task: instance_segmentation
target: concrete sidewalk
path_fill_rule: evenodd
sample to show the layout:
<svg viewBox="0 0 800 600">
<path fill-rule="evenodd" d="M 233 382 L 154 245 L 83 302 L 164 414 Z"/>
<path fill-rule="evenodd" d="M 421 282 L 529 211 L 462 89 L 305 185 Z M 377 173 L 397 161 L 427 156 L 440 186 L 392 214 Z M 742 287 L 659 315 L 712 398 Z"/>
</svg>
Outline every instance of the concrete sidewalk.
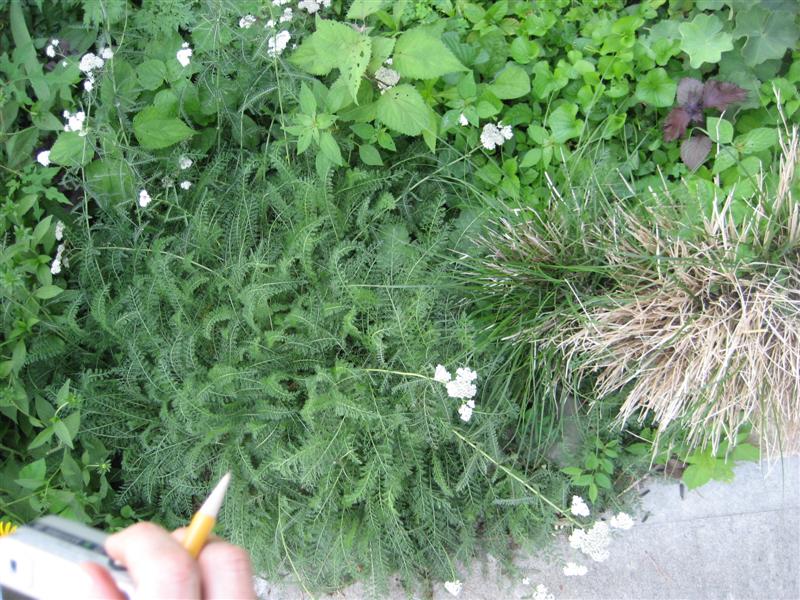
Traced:
<svg viewBox="0 0 800 600">
<path fill-rule="evenodd" d="M 521 574 L 510 579 L 491 558 L 482 564 L 474 564 L 462 578 L 463 588 L 458 598 L 468 600 L 541 599 L 536 594 L 536 586 L 543 583 L 555 599 L 599 600 L 604 599 L 656 599 L 727 600 L 731 599 L 800 600 L 800 457 L 795 456 L 769 466 L 744 463 L 737 467 L 734 481 L 729 484 L 712 482 L 681 497 L 679 484 L 674 480 L 650 479 L 643 488 L 651 490 L 643 498 L 632 529 L 615 533 L 608 561 L 596 563 L 570 547 L 565 537 L 555 542 L 547 556 L 520 556 L 516 562 Z M 292 586 L 277 586 L 264 583 L 259 595 L 265 599 L 293 600 L 307 597 Z M 583 577 L 566 577 L 561 570 L 567 560 L 586 565 L 590 571 Z M 355 585 L 327 598 L 359 599 L 368 597 L 363 587 Z M 453 600 L 452 596 L 440 585 L 434 589 L 434 600 Z M 398 587 L 393 589 L 392 598 L 406 598 L 405 593 Z"/>
</svg>

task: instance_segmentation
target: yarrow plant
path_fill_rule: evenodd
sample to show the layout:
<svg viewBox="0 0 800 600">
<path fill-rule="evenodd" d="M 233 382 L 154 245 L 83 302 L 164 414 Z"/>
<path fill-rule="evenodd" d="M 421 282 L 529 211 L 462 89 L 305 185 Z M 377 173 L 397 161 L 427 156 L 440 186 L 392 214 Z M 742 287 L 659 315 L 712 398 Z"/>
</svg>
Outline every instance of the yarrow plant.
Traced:
<svg viewBox="0 0 800 600">
<path fill-rule="evenodd" d="M 583 499 L 579 496 L 573 495 L 570 509 L 572 514 L 576 516 L 581 516 L 586 517 L 590 516 L 590 511 L 587 505 Z"/>
<path fill-rule="evenodd" d="M 453 596 L 458 596 L 462 590 L 463 584 L 458 580 L 453 580 L 451 581 L 446 581 L 444 584 L 445 589 Z"/>
<path fill-rule="evenodd" d="M 459 416 L 464 422 L 468 422 L 471 418 L 475 405 L 473 397 L 477 394 L 477 386 L 473 383 L 477 378 L 477 372 L 466 367 L 457 369 L 456 374 L 456 378 L 453 380 L 451 375 L 443 365 L 440 364 L 435 367 L 434 378 L 435 381 L 445 384 L 449 396 L 454 398 L 467 400 L 458 409 Z"/>
<path fill-rule="evenodd" d="M 149 205 L 152 199 L 147 190 L 143 189 L 139 192 L 138 198 L 138 202 L 141 208 L 145 208 Z"/>
<path fill-rule="evenodd" d="M 272 36 L 268 40 L 268 47 L 267 52 L 270 57 L 276 57 L 281 55 L 287 46 L 291 38 L 291 34 L 287 31 L 283 30 Z"/>
<path fill-rule="evenodd" d="M 498 146 L 503 145 L 506 140 L 510 140 L 513 136 L 513 132 L 511 126 L 502 124 L 502 120 L 496 124 L 488 123 L 484 126 L 480 137 L 481 143 L 485 149 L 492 151 Z"/>
<path fill-rule="evenodd" d="M 186 67 L 190 64 L 193 51 L 188 42 L 183 42 L 180 50 L 178 50 L 176 54 L 176 58 L 181 65 L 181 66 Z"/>
</svg>

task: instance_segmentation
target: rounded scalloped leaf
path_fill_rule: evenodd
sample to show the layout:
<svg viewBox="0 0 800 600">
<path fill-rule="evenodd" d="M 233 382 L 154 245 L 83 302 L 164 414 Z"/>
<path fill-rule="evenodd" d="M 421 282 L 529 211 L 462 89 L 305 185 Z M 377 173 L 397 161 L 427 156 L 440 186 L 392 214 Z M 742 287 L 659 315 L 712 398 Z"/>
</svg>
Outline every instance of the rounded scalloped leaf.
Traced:
<svg viewBox="0 0 800 600">
<path fill-rule="evenodd" d="M 681 39 L 681 50 L 690 56 L 691 68 L 698 68 L 705 63 L 719 63 L 722 53 L 733 49 L 732 35 L 723 31 L 723 22 L 715 15 L 698 14 L 691 22 L 681 24 L 679 28 Z"/>
<path fill-rule="evenodd" d="M 658 107 L 668 107 L 672 105 L 674 101 L 677 87 L 677 84 L 670 78 L 665 69 L 661 68 L 656 68 L 648 72 L 646 76 L 639 81 L 636 88 L 636 98 L 651 106 Z"/>
</svg>

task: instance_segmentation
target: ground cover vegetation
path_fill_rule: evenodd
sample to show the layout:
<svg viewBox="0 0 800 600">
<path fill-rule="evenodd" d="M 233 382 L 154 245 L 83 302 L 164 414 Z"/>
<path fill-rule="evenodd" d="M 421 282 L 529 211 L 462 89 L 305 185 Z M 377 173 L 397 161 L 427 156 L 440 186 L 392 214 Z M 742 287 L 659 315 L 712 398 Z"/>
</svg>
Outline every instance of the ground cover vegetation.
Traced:
<svg viewBox="0 0 800 600">
<path fill-rule="evenodd" d="M 742 3 L 704 0 L 501 2 L 342 0 L 68 0 L 0 1 L 0 143 L 2 147 L 0 386 L 0 516 L 20 524 L 49 511 L 113 529 L 147 517 L 173 527 L 183 524 L 215 478 L 230 469 L 235 479 L 219 525 L 233 540 L 251 549 L 258 570 L 271 577 L 288 576 L 313 593 L 363 578 L 379 596 L 393 572 L 411 589 L 439 580 L 456 592 L 460 566 L 485 549 L 504 559 L 520 544 L 541 548 L 556 526 L 575 527 L 571 541 L 595 561 L 607 556 L 608 525 L 583 526 L 586 496 L 595 513 L 630 502 L 625 494 L 652 463 L 678 470 L 688 487 L 732 476 L 733 461 L 759 458 L 750 431 L 759 433 L 762 450 L 776 453 L 798 443 L 800 379 L 797 164 L 800 62 L 797 2 L 778 0 Z"/>
</svg>

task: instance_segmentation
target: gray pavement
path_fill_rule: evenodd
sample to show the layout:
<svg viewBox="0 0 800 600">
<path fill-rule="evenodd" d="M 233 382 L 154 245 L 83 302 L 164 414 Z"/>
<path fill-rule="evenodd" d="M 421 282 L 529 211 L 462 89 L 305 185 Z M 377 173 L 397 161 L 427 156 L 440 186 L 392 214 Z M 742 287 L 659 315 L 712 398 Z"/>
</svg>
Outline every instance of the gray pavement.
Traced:
<svg viewBox="0 0 800 600">
<path fill-rule="evenodd" d="M 773 600 L 800 600 L 800 457 L 794 456 L 770 465 L 744 463 L 735 468 L 736 476 L 731 484 L 713 482 L 681 496 L 679 484 L 675 480 L 651 478 L 640 489 L 648 489 L 635 516 L 636 524 L 631 530 L 615 532 L 608 560 L 598 563 L 572 549 L 562 534 L 545 553 L 521 554 L 516 561 L 518 572 L 510 576 L 492 557 L 462 570 L 463 589 L 457 598 L 469 600 L 539 599 L 535 587 L 542 583 L 556 599 L 595 600 L 610 599 Z M 274 600 L 297 600 L 307 597 L 291 584 L 278 585 L 262 582 L 259 598 Z M 354 600 L 368 597 L 363 587 L 355 585 L 327 598 Z M 588 573 L 582 577 L 566 577 L 561 570 L 567 560 L 588 566 Z M 433 600 L 452 600 L 453 596 L 440 585 L 433 589 Z M 393 586 L 391 598 L 407 598 L 399 586 Z"/>
</svg>

